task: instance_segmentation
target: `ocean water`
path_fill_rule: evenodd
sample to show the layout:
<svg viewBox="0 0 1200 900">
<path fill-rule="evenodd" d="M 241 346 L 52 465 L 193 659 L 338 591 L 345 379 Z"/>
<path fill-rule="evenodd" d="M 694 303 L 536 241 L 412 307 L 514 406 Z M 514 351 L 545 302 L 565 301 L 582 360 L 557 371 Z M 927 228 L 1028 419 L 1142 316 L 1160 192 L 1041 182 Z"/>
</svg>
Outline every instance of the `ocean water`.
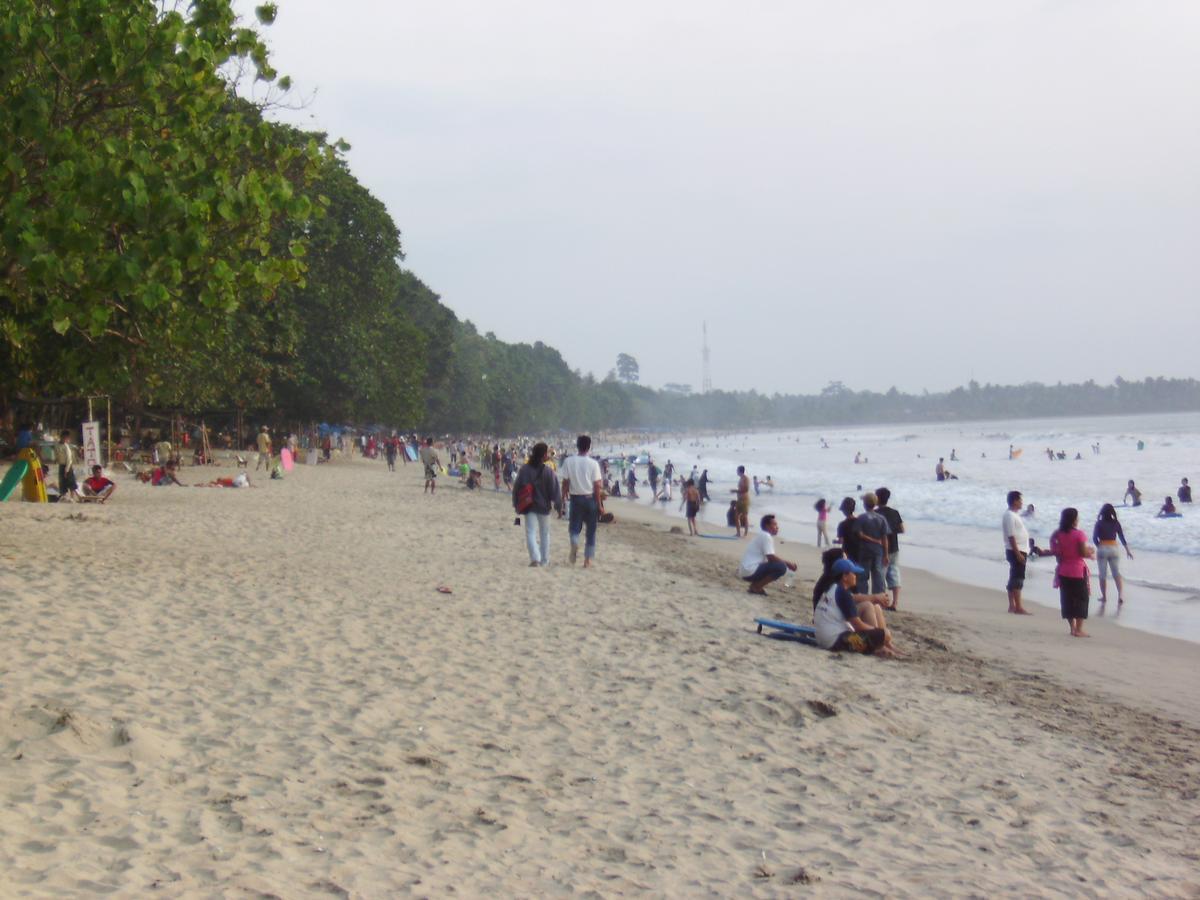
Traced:
<svg viewBox="0 0 1200 900">
<path fill-rule="evenodd" d="M 830 534 L 842 516 L 836 509 L 842 498 L 887 485 L 907 527 L 901 539 L 902 564 L 925 569 L 965 583 L 997 587 L 997 604 L 1006 604 L 1003 590 L 1007 572 L 1000 527 L 1007 491 L 1017 489 L 1037 513 L 1025 523 L 1039 546 L 1047 546 L 1062 509 L 1072 505 L 1080 510 L 1080 526 L 1089 534 L 1102 503 L 1113 502 L 1135 558 L 1122 560 L 1126 602 L 1118 613 L 1115 587 L 1110 580 L 1108 609 L 1101 606 L 1094 562 L 1091 615 L 1110 615 L 1128 627 L 1200 642 L 1200 505 L 1180 505 L 1174 493 L 1185 476 L 1200 493 L 1200 414 L 1045 419 L 847 428 L 824 428 L 671 438 L 647 444 L 597 446 L 601 453 L 650 453 L 661 468 L 670 458 L 683 475 L 695 465 L 709 470 L 711 502 L 701 515 L 710 530 L 725 533 L 725 514 L 739 463 L 761 479 L 771 476 L 775 489 L 761 488 L 752 506 L 752 528 L 763 513 L 776 513 L 784 539 L 815 542 L 815 500 L 822 496 L 831 504 Z M 1025 599 L 1057 610 L 1057 591 L 1052 588 L 1053 559 L 1030 561 Z M 1131 478 L 1143 492 L 1142 507 L 1122 507 L 1122 495 Z M 1163 520 L 1155 517 L 1167 494 L 1175 499 L 1183 517 Z M 939 482 L 934 477 L 939 456 L 958 479 Z M 1066 460 L 1048 460 L 1046 448 L 1066 452 Z M 920 597 L 908 595 L 901 604 L 919 610 Z M 667 510 L 677 515 L 678 494 Z M 1009 444 L 1021 453 L 1010 460 Z"/>
</svg>

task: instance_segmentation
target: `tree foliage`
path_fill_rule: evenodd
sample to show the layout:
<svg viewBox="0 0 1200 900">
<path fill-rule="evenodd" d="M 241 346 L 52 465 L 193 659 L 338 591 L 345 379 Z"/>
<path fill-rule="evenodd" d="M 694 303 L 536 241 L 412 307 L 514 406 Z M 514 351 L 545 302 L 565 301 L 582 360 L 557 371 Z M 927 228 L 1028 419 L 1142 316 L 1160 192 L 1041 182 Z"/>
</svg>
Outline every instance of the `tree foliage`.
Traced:
<svg viewBox="0 0 1200 900">
<path fill-rule="evenodd" d="M 264 46 L 255 31 L 237 25 L 229 0 L 195 0 L 186 13 L 163 12 L 151 0 L 10 0 L 0 18 L 0 98 L 5 114 L 0 117 L 0 371 L 18 383 L 61 390 L 106 390 L 137 400 L 181 401 L 191 389 L 194 365 L 207 357 L 228 365 L 229 336 L 240 308 L 270 303 L 281 284 L 301 279 L 303 241 L 279 248 L 270 239 L 280 223 L 309 221 L 316 210 L 303 188 L 323 150 L 315 141 L 300 147 L 281 138 L 281 131 L 232 94 L 219 69 L 231 60 L 248 59 L 262 79 L 274 78 Z"/>
<path fill-rule="evenodd" d="M 194 410 L 236 404 L 284 420 L 342 420 L 445 432 L 510 433 L 616 427 L 675 428 L 742 428 L 1200 409 L 1200 383 L 1185 379 L 1074 385 L 969 386 L 940 394 L 855 391 L 835 380 L 815 396 L 763 395 L 753 391 L 692 393 L 689 385 L 670 384 L 661 392 L 641 386 L 637 360 L 623 352 L 603 380 L 571 370 L 557 351 L 541 342 L 509 344 L 459 319 L 417 275 L 404 268 L 400 232 L 384 205 L 358 182 L 327 138 L 267 121 L 258 107 L 237 97 L 224 73 L 241 63 L 268 81 L 275 78 L 259 35 L 236 22 L 229 0 L 193 0 L 185 12 L 162 12 L 151 0 L 8 0 L 0 14 L 0 400 L 13 388 L 27 397 L 106 392 L 128 403 Z M 270 3 L 255 10 L 261 24 L 273 20 L 276 8 Z"/>
<path fill-rule="evenodd" d="M 616 368 L 617 377 L 622 381 L 629 384 L 634 384 L 639 381 L 640 373 L 640 369 L 636 359 L 630 355 L 625 353 L 621 353 L 617 355 Z"/>
</svg>

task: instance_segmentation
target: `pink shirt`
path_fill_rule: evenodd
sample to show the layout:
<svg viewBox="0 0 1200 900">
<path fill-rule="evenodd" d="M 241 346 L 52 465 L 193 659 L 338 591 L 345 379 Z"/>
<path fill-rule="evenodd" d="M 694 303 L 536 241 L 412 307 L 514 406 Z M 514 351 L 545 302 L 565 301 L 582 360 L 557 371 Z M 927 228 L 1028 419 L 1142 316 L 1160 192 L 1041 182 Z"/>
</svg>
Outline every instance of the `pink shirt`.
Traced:
<svg viewBox="0 0 1200 900">
<path fill-rule="evenodd" d="M 1061 531 L 1055 531 L 1052 535 L 1050 541 L 1050 551 L 1059 559 L 1056 571 L 1060 577 L 1075 578 L 1087 578 L 1087 572 L 1086 561 L 1082 554 L 1083 548 L 1086 542 L 1086 536 L 1082 530 L 1077 528 L 1064 535 Z"/>
</svg>

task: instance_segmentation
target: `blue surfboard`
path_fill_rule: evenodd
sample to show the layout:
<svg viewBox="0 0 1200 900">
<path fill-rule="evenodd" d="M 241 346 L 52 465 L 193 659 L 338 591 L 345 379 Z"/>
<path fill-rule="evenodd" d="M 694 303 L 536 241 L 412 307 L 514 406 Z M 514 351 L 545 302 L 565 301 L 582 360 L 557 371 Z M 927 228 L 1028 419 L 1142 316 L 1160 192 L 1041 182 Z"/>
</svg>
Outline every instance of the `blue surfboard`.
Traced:
<svg viewBox="0 0 1200 900">
<path fill-rule="evenodd" d="M 756 618 L 757 632 L 762 634 L 764 627 L 769 628 L 800 641 L 807 643 L 816 644 L 815 631 L 812 627 L 763 618 Z M 780 637 L 780 634 L 773 634 L 772 637 Z"/>
</svg>

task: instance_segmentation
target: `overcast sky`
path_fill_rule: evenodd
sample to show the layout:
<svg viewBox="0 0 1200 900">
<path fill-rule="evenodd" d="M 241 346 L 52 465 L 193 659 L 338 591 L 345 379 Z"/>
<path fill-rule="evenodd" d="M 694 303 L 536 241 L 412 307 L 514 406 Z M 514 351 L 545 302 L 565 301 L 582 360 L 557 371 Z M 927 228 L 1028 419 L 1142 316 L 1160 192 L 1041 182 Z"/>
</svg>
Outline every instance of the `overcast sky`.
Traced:
<svg viewBox="0 0 1200 900">
<path fill-rule="evenodd" d="M 1200 324 L 1200 2 L 1075 0 L 808 2 L 801 0 L 548 2 L 343 0 L 279 0 L 279 19 L 266 33 L 275 66 L 313 100 L 290 120 L 350 141 L 349 164 L 360 181 L 385 202 L 403 234 L 407 265 L 460 316 L 508 341 L 543 341 L 558 348 L 572 367 L 604 376 L 622 351 L 639 360 L 643 384 L 701 383 L 701 322 L 707 320 L 714 388 L 809 393 L 836 379 L 856 389 L 944 389 L 975 380 L 998 383 L 1200 375 L 1195 345 Z"/>
</svg>

